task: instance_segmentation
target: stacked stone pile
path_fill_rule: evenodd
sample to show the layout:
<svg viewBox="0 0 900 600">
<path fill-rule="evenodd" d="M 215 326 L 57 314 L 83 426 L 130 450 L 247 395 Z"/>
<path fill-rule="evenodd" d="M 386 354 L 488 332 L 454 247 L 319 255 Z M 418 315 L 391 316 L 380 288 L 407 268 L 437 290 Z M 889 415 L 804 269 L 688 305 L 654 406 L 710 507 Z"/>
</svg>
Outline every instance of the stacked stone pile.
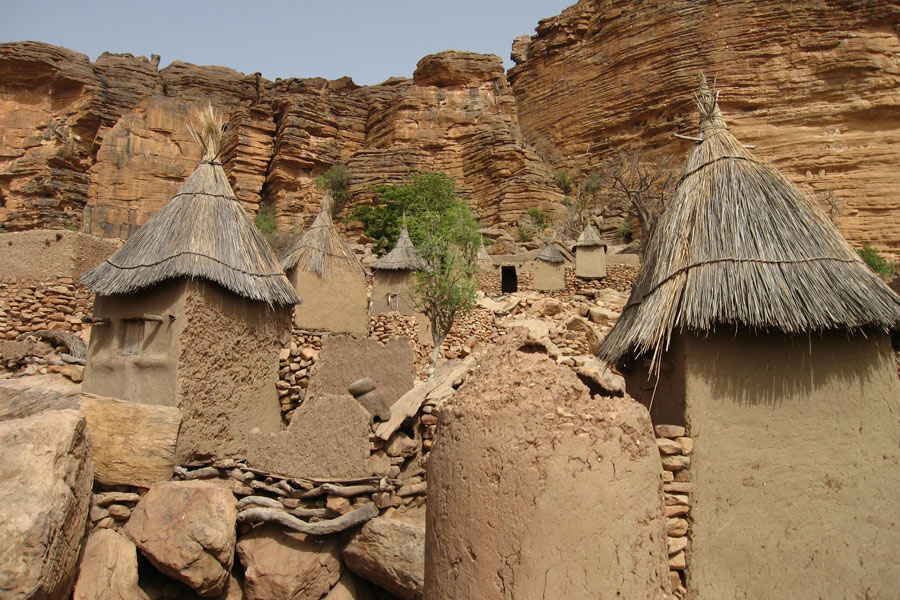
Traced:
<svg viewBox="0 0 900 600">
<path fill-rule="evenodd" d="M 686 594 L 685 581 L 685 572 L 688 566 L 689 542 L 689 531 L 691 499 L 694 490 L 690 475 L 691 458 L 693 447 L 693 439 L 687 436 L 685 427 L 672 425 L 656 425 L 655 431 L 663 468 L 663 484 L 667 523 L 667 543 L 669 558 L 670 580 L 673 592 L 681 598 Z"/>
<path fill-rule="evenodd" d="M 284 423 L 289 423 L 296 409 L 303 401 L 309 382 L 309 370 L 316 361 L 321 347 L 323 333 L 296 329 L 292 330 L 292 336 L 289 345 L 281 350 L 279 356 L 279 379 L 276 383 Z"/>
<path fill-rule="evenodd" d="M 46 330 L 79 332 L 87 326 L 82 322 L 82 318 L 92 313 L 93 295 L 85 288 L 70 277 L 57 277 L 49 280 L 35 283 L 23 282 L 9 278 L 0 280 L 0 339 L 14 340 L 24 333 Z"/>
</svg>

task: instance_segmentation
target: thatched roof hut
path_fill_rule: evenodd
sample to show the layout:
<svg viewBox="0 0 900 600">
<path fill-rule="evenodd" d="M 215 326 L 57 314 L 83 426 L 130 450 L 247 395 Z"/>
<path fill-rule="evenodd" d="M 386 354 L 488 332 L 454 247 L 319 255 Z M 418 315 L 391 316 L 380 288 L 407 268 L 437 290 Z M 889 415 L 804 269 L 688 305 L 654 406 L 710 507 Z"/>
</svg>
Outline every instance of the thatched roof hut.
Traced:
<svg viewBox="0 0 900 600">
<path fill-rule="evenodd" d="M 720 326 L 799 333 L 876 328 L 887 330 L 900 328 L 900 300 L 864 263 L 819 209 L 773 166 L 756 160 L 728 129 L 717 104 L 717 95 L 704 85 L 695 99 L 700 113 L 700 139 L 689 154 L 679 182 L 648 243 L 642 267 L 622 316 L 601 346 L 600 357 L 614 363 L 652 351 L 655 365 L 676 331 L 707 333 Z"/>
<path fill-rule="evenodd" d="M 580 278 L 593 279 L 605 277 L 607 273 L 606 262 L 606 250 L 607 246 L 602 240 L 592 225 L 588 222 L 572 249 L 576 254 L 575 263 L 576 261 L 575 275 Z"/>
<path fill-rule="evenodd" d="M 551 263 L 564 263 L 565 259 L 559 250 L 558 250 L 553 242 L 548 242 L 535 259 Z"/>
<path fill-rule="evenodd" d="M 212 108 L 208 107 L 200 132 L 192 132 L 203 150 L 203 159 L 189 178 L 166 206 L 152 217 L 111 257 L 82 276 L 83 283 L 96 294 L 105 296 L 129 294 L 173 278 L 207 279 L 241 296 L 273 305 L 290 305 L 301 302 L 274 255 L 235 196 L 218 159 L 222 122 L 212 114 Z"/>
<path fill-rule="evenodd" d="M 480 241 L 480 244 L 477 255 L 476 260 L 479 265 L 483 267 L 492 265 L 495 263 L 491 257 L 487 252 L 482 238 Z"/>
<path fill-rule="evenodd" d="M 320 277 L 327 277 L 330 272 L 338 266 L 365 275 L 364 269 L 357 256 L 336 230 L 332 218 L 333 198 L 327 193 L 323 200 L 317 216 L 309 228 L 282 254 L 280 261 L 282 268 L 286 271 L 294 268 L 313 273 Z"/>
<path fill-rule="evenodd" d="M 338 233 L 332 221 L 332 197 L 327 194 L 313 223 L 286 251 L 281 258 L 281 264 L 295 288 L 302 294 L 304 302 L 295 309 L 294 324 L 301 329 L 323 330 L 365 335 L 368 327 L 368 302 L 365 270 L 353 251 Z"/>
<path fill-rule="evenodd" d="M 407 228 L 404 226 L 392 250 L 371 265 L 372 269 L 381 270 L 391 270 L 395 271 L 402 270 L 414 271 L 423 269 L 427 266 L 415 249 L 409 237 Z"/>
</svg>

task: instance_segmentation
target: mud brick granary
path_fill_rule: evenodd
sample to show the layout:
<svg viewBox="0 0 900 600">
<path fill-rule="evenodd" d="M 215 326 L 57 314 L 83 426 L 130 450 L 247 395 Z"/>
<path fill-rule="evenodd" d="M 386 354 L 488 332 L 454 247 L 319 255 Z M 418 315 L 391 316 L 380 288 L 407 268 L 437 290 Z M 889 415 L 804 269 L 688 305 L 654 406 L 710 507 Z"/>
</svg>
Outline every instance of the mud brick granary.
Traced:
<svg viewBox="0 0 900 600">
<path fill-rule="evenodd" d="M 900 584 L 900 563 L 894 558 L 900 545 L 897 492 L 900 487 L 900 387 L 892 361 L 890 332 L 900 330 L 900 299 L 871 272 L 823 214 L 775 168 L 754 158 L 727 128 L 714 94 L 704 83 L 696 99 L 700 112 L 700 136 L 685 163 L 679 186 L 650 238 L 643 266 L 622 316 L 601 347 L 600 356 L 624 370 L 630 393 L 649 406 L 655 423 L 684 423 L 695 442 L 691 468 L 694 486 L 688 590 L 697 597 L 798 598 L 825 597 L 893 597 Z"/>
</svg>

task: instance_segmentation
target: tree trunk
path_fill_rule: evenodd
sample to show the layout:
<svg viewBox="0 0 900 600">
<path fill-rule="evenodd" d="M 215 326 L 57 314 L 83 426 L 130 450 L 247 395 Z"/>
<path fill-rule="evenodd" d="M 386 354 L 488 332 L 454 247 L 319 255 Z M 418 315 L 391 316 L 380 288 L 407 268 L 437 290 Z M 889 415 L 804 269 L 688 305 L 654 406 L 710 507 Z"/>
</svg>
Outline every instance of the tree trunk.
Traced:
<svg viewBox="0 0 900 600">
<path fill-rule="evenodd" d="M 439 335 L 433 324 L 432 327 L 432 334 L 434 347 L 433 348 L 431 361 L 427 373 L 427 380 L 433 380 L 435 371 L 436 363 L 439 357 L 441 346 L 446 336 L 447 335 Z"/>
</svg>

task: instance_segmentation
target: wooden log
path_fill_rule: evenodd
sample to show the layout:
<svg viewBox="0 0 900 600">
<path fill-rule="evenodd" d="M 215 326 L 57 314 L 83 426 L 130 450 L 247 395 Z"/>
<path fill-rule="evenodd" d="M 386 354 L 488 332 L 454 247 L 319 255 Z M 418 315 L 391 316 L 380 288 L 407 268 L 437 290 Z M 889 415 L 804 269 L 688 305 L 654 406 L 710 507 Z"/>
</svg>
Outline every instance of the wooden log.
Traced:
<svg viewBox="0 0 900 600">
<path fill-rule="evenodd" d="M 182 473 L 180 475 L 183 480 L 190 480 L 218 478 L 222 473 L 214 467 L 203 467 L 198 469 L 188 471 L 187 469 Z"/>
<path fill-rule="evenodd" d="M 279 509 L 283 509 L 283 505 L 278 501 L 267 497 L 253 495 L 242 498 L 237 504 L 237 509 L 240 511 L 250 506 Z"/>
<path fill-rule="evenodd" d="M 310 523 L 302 520 L 282 510 L 267 508 L 252 508 L 240 512 L 237 517 L 238 522 L 269 522 L 279 524 L 289 529 L 310 535 L 327 535 L 343 531 L 366 522 L 380 513 L 373 503 L 367 503 L 361 506 L 333 519 Z"/>
<path fill-rule="evenodd" d="M 353 497 L 358 495 L 367 494 L 379 491 L 379 487 L 376 485 L 367 485 L 341 486 L 330 484 L 323 484 L 321 487 L 325 493 L 341 497 Z"/>
</svg>

